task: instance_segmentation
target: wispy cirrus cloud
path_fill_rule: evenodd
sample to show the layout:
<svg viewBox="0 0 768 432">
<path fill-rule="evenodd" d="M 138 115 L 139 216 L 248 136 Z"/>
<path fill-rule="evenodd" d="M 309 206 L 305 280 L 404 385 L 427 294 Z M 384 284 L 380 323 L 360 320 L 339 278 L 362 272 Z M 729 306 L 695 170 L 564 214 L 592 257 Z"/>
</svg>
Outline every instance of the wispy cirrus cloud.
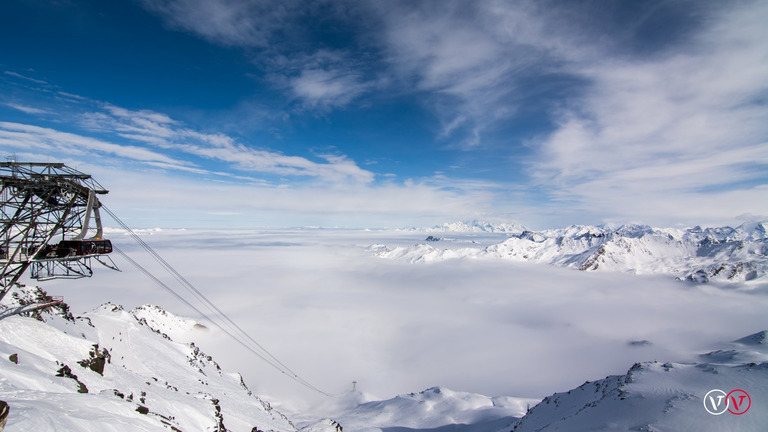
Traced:
<svg viewBox="0 0 768 432">
<path fill-rule="evenodd" d="M 164 114 L 146 110 L 133 111 L 111 105 L 105 105 L 103 111 L 86 113 L 82 117 L 82 124 L 91 131 L 116 133 L 120 138 L 141 142 L 161 150 L 170 151 L 182 158 L 200 158 L 222 162 L 237 170 L 254 175 L 265 174 L 312 177 L 324 181 L 335 182 L 339 181 L 368 182 L 373 181 L 375 174 L 361 168 L 353 161 L 342 155 L 323 155 L 317 156 L 325 162 L 313 161 L 301 156 L 286 155 L 275 151 L 248 146 L 222 133 L 206 133 L 195 130 Z M 191 159 L 189 164 L 198 165 Z"/>
<path fill-rule="evenodd" d="M 379 86 L 375 73 L 369 72 L 370 66 L 355 58 L 355 54 L 347 50 L 322 48 L 310 53 L 294 53 L 290 55 L 283 54 L 269 65 L 270 72 L 269 79 L 274 85 L 287 91 L 291 97 L 297 99 L 304 108 L 322 111 L 344 107 L 363 95 Z"/>
<path fill-rule="evenodd" d="M 12 103 L 5 103 L 4 105 L 27 114 L 44 114 L 48 113 L 46 110 L 30 106 L 20 104 Z"/>
<path fill-rule="evenodd" d="M 289 85 L 294 95 L 302 100 L 307 105 L 311 107 L 326 106 L 334 107 L 346 105 L 365 91 L 368 86 L 361 81 L 361 75 L 352 71 L 321 69 L 304 69 L 299 75 L 289 79 Z"/>
<path fill-rule="evenodd" d="M 161 15 L 169 25 L 198 34 L 211 42 L 230 46 L 251 47 L 267 47 L 272 32 L 280 28 L 289 14 L 290 5 L 285 2 L 275 1 L 220 0 L 141 0 L 145 8 Z"/>
<path fill-rule="evenodd" d="M 356 9 L 352 3 L 337 7 L 330 3 L 321 2 L 314 4 L 278 1 L 222 0 L 207 1 L 201 0 L 163 0 L 159 1 L 143 1 L 145 8 L 158 14 L 171 26 L 196 34 L 215 44 L 238 47 L 256 51 L 249 54 L 259 66 L 265 68 L 270 81 L 278 87 L 285 90 L 305 108 L 324 110 L 346 106 L 375 85 L 375 79 L 367 78 L 361 62 L 355 60 L 355 54 L 344 49 L 324 46 L 319 47 L 305 40 L 313 31 L 313 17 L 322 14 L 318 20 L 337 19 L 346 22 L 350 9 Z"/>
<path fill-rule="evenodd" d="M 475 148 L 483 142 L 486 132 L 513 118 L 522 104 L 531 99 L 537 90 L 531 88 L 531 77 L 546 80 L 548 75 L 562 71 L 553 67 L 562 61 L 557 49 L 561 44 L 562 31 L 551 24 L 552 19 L 532 2 L 485 2 L 479 3 L 447 1 L 443 2 L 401 3 L 395 8 L 382 7 L 386 25 L 381 37 L 385 42 L 385 54 L 394 74 L 426 95 L 427 102 L 442 124 L 437 136 L 460 144 L 465 149 Z"/>
<path fill-rule="evenodd" d="M 21 151 L 17 155 L 25 160 L 55 160 L 70 164 L 92 175 L 111 191 L 105 203 L 133 226 L 160 226 L 191 227 L 267 225 L 276 226 L 310 225 L 364 227 L 390 226 L 395 227 L 422 222 L 427 224 L 461 215 L 469 218 L 478 217 L 492 208 L 493 196 L 474 185 L 447 184 L 440 181 L 372 182 L 373 174 L 360 169 L 354 161 L 343 155 L 331 154 L 317 155 L 323 162 L 311 161 L 305 158 L 243 148 L 225 136 L 170 136 L 163 146 L 148 147 L 115 143 L 104 139 L 19 123 L 0 122 L 0 149 Z M 278 183 L 261 180 L 264 172 L 290 176 L 308 177 L 315 181 Z M 196 158 L 214 159 L 231 165 L 218 170 L 197 162 Z M 120 114 L 140 117 L 143 122 L 148 121 L 145 115 L 157 116 L 152 112 L 139 113 L 120 109 Z M 153 141 L 147 131 L 156 129 L 154 124 L 140 133 L 148 143 Z M 199 141 L 195 144 L 177 142 L 176 138 Z"/>
<path fill-rule="evenodd" d="M 301 156 L 287 155 L 276 151 L 248 146 L 222 133 L 205 133 L 194 129 L 164 114 L 148 110 L 131 110 L 109 104 L 96 104 L 102 108 L 96 111 L 91 110 L 75 115 L 71 118 L 83 128 L 81 132 L 64 131 L 53 128 L 10 122 L 0 122 L 0 146 L 12 149 L 37 150 L 51 155 L 58 154 L 116 158 L 136 162 L 142 162 L 166 169 L 238 178 L 237 174 L 203 168 L 203 160 L 218 161 L 241 173 L 240 177 L 271 175 L 313 178 L 323 182 L 372 182 L 376 175 L 359 167 L 354 161 L 343 155 L 335 154 L 317 155 L 318 161 Z M 23 111 L 29 114 L 39 114 L 44 112 L 33 107 Z"/>
<path fill-rule="evenodd" d="M 517 79 L 542 75 L 541 65 L 553 59 L 548 53 L 556 43 L 555 32 L 542 24 L 545 14 L 531 2 L 511 4 L 496 2 L 476 4 L 456 1 L 424 2 L 347 2 L 292 5 L 260 1 L 226 0 L 203 2 L 196 0 L 167 0 L 144 3 L 146 8 L 158 14 L 170 25 L 198 35 L 214 43 L 257 50 L 258 66 L 265 68 L 270 80 L 307 108 L 325 110 L 343 107 L 373 90 L 382 89 L 399 94 L 419 94 L 436 114 L 442 126 L 436 135 L 446 138 L 457 136 L 465 148 L 474 148 L 483 140 L 483 132 L 514 114 L 524 94 L 531 91 Z M 327 44 L 316 22 L 330 22 L 347 39 L 342 46 Z"/>
<path fill-rule="evenodd" d="M 95 138 L 49 128 L 10 122 L 0 122 L 0 145 L 7 148 L 23 149 L 27 151 L 34 150 L 52 155 L 61 154 L 84 157 L 90 156 L 99 157 L 105 156 L 122 158 L 135 161 L 167 164 L 169 166 L 188 166 L 189 164 L 183 161 L 143 147 L 119 144 Z"/>
<path fill-rule="evenodd" d="M 52 160 L 61 161 L 91 174 L 110 190 L 109 205 L 136 226 L 219 226 L 224 223 L 240 226 L 263 225 L 397 226 L 414 224 L 421 220 L 428 224 L 462 215 L 472 218 L 490 210 L 493 197 L 479 190 L 441 182 L 378 177 L 374 172 L 361 168 L 356 161 L 339 152 L 319 151 L 309 157 L 288 154 L 249 143 L 223 133 L 201 131 L 164 113 L 146 109 L 134 110 L 85 98 L 67 98 L 55 118 L 29 110 L 27 118 L 44 122 L 46 126 L 17 122 L 0 122 L 0 149 L 23 160 L 43 161 Z"/>
<path fill-rule="evenodd" d="M 762 19 L 768 12 L 764 3 L 756 2 L 745 7 L 714 11 L 710 28 L 694 35 L 682 48 L 665 52 L 651 58 L 628 58 L 581 65 L 579 72 L 592 83 L 584 96 L 558 114 L 559 122 L 555 131 L 541 141 L 541 152 L 531 166 L 532 177 L 549 186 L 555 199 L 579 202 L 580 208 L 596 213 L 611 212 L 619 219 L 687 219 L 701 219 L 733 216 L 758 206 L 761 213 L 766 211 L 766 189 L 768 161 L 768 108 L 764 102 L 768 91 L 768 33 Z"/>
<path fill-rule="evenodd" d="M 25 75 L 19 73 L 14 71 L 4 71 L 4 74 L 10 76 L 30 82 L 41 85 L 47 85 L 48 83 L 47 81 L 35 78 Z"/>
</svg>

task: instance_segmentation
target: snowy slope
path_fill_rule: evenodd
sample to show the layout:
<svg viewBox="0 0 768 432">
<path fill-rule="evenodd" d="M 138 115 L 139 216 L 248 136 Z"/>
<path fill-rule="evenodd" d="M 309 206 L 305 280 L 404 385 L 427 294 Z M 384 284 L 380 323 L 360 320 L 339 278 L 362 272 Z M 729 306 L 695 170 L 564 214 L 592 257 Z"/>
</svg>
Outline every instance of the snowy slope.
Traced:
<svg viewBox="0 0 768 432">
<path fill-rule="evenodd" d="M 554 394 L 541 401 L 508 397 L 490 397 L 435 387 L 416 393 L 404 394 L 388 400 L 353 403 L 352 407 L 334 416 L 343 430 L 361 432 L 452 431 L 456 432 L 639 431 L 760 431 L 768 424 L 768 415 L 764 402 L 768 396 L 768 331 L 761 332 L 724 344 L 722 348 L 699 356 L 700 361 L 680 363 L 652 361 L 634 364 L 625 375 L 609 376 L 600 380 L 586 383 L 569 391 Z M 740 416 L 727 412 L 718 416 L 708 413 L 704 406 L 706 395 L 713 389 L 732 390 L 741 389 L 749 394 L 752 402 L 741 401 L 750 408 Z"/>
<path fill-rule="evenodd" d="M 586 383 L 570 391 L 549 396 L 537 405 L 510 430 L 516 432 L 545 431 L 612 431 L 616 430 L 647 431 L 764 431 L 768 423 L 768 414 L 764 402 L 768 397 L 768 348 L 765 330 L 732 343 L 725 349 L 701 355 L 701 363 L 665 363 L 653 362 L 637 363 L 624 376 L 610 376 L 598 381 Z M 709 414 L 704 407 L 705 397 L 712 389 L 719 389 L 727 393 L 738 388 L 748 393 L 752 401 L 748 411 L 738 415 L 726 411 L 720 415 Z"/>
<path fill-rule="evenodd" d="M 487 247 L 477 247 L 439 242 L 435 237 L 429 238 L 430 242 L 391 248 L 385 245 L 370 246 L 370 250 L 379 257 L 412 262 L 425 262 L 459 258 L 495 258 L 542 263 L 574 268 L 585 271 L 600 270 L 629 272 L 641 274 L 662 273 L 674 275 L 681 279 L 702 282 L 713 280 L 729 282 L 765 280 L 768 273 L 768 221 L 745 224 L 737 227 L 675 229 L 650 227 L 641 225 L 626 225 L 616 228 L 589 226 L 572 226 L 563 229 L 509 233 L 504 241 Z"/>
<path fill-rule="evenodd" d="M 95 310 L 75 318 L 60 308 L 54 313 L 42 313 L 43 322 L 30 317 L 12 316 L 0 320 L 0 399 L 10 404 L 11 412 L 5 431 L 169 431 L 222 431 L 227 430 L 250 431 L 255 427 L 262 431 L 292 431 L 296 428 L 288 419 L 249 391 L 238 374 L 224 372 L 215 361 L 192 343 L 175 342 L 164 330 L 177 337 L 194 338 L 194 332 L 201 331 L 194 322 L 174 316 L 155 306 L 144 306 L 128 312 L 119 306 L 107 303 Z M 37 289 L 28 287 L 22 290 L 29 292 Z"/>
<path fill-rule="evenodd" d="M 509 397 L 490 397 L 477 394 L 455 391 L 442 387 L 433 387 L 417 393 L 403 394 L 387 400 L 352 403 L 350 407 L 334 416 L 345 430 L 360 432 L 436 430 L 442 427 L 450 427 L 451 431 L 494 432 L 516 421 L 525 414 L 528 407 L 536 404 L 540 400 Z M 354 394 L 347 398 L 355 398 Z"/>
<path fill-rule="evenodd" d="M 436 387 L 382 401 L 365 401 L 361 393 L 350 393 L 336 406 L 328 410 L 332 418 L 311 419 L 295 424 L 247 389 L 238 374 L 224 372 L 214 359 L 202 352 L 192 341 L 208 329 L 193 320 L 179 317 L 157 306 L 145 305 L 129 311 L 118 305 L 106 303 L 77 318 L 69 313 L 67 305 L 63 304 L 33 317 L 9 316 L 0 320 L 0 399 L 10 404 L 11 412 L 5 431 L 53 431 L 66 430 L 89 431 L 253 431 L 339 432 L 343 428 L 348 431 L 376 431 L 405 429 L 424 430 L 452 425 L 458 430 L 494 432 L 519 419 L 538 400 L 509 397 L 490 397 Z M 46 296 L 38 287 L 18 287 L 9 298 L 15 305 Z"/>
</svg>

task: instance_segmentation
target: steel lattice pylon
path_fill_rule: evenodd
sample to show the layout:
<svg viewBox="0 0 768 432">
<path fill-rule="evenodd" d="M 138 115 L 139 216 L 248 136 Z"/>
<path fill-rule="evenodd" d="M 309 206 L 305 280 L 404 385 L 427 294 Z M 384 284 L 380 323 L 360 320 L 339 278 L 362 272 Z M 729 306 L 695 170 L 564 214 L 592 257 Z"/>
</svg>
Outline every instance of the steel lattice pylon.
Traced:
<svg viewBox="0 0 768 432">
<path fill-rule="evenodd" d="M 40 163 L 0 162 L 0 219 L 2 223 L 0 234 L 0 301 L 29 268 L 31 278 L 41 280 L 64 277 L 69 278 L 87 277 L 91 275 L 91 258 L 95 258 L 110 267 L 115 267 L 102 261 L 111 250 L 111 242 L 102 239 L 102 229 L 99 211 L 101 205 L 97 196 L 108 192 L 88 175 L 58 163 Z"/>
</svg>

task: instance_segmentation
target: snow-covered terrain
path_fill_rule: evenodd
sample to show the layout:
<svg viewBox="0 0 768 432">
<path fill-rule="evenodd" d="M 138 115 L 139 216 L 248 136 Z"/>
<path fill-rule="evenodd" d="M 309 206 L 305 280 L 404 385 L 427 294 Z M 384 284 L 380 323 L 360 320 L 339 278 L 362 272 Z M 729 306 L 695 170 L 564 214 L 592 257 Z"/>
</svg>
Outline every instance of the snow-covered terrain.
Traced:
<svg viewBox="0 0 768 432">
<path fill-rule="evenodd" d="M 766 278 L 768 270 L 768 221 L 745 223 L 738 227 L 703 228 L 697 227 L 686 229 L 654 228 L 642 225 L 626 225 L 615 228 L 600 226 L 573 226 L 561 229 L 530 231 L 514 225 L 502 225 L 496 230 L 492 224 L 445 224 L 421 231 L 426 232 L 508 232 L 508 238 L 496 244 L 485 246 L 454 242 L 450 237 L 444 238 L 429 235 L 424 243 L 407 246 L 391 247 L 379 244 L 371 247 L 371 251 L 379 257 L 414 262 L 423 262 L 461 258 L 496 258 L 544 263 L 587 271 L 600 270 L 629 272 L 641 274 L 658 273 L 675 275 L 679 278 L 698 282 L 719 281 L 749 281 Z"/>
<path fill-rule="evenodd" d="M 700 284 L 680 283 L 666 275 L 630 274 L 623 272 L 580 272 L 556 266 L 496 259 L 439 260 L 428 266 L 372 257 L 367 245 L 375 243 L 406 247 L 431 236 L 439 240 L 427 242 L 454 249 L 491 247 L 522 233 L 479 231 L 374 231 L 299 229 L 293 230 L 235 231 L 149 230 L 140 234 L 255 338 L 305 379 L 338 397 L 328 398 L 314 393 L 267 366 L 116 256 L 121 273 L 97 269 L 93 279 L 45 281 L 47 292 L 64 296 L 74 316 L 66 320 L 66 310 L 41 322 L 25 317 L 0 317 L 0 399 L 12 404 L 7 430 L 152 430 L 215 431 L 220 423 L 230 431 L 261 430 L 319 432 L 349 431 L 384 432 L 424 431 L 507 432 L 513 430 L 611 430 L 612 414 L 638 420 L 624 430 L 685 430 L 689 423 L 701 430 L 743 430 L 765 420 L 758 409 L 765 397 L 765 354 L 760 333 L 735 344 L 722 343 L 768 328 L 765 278 Z M 744 416 L 707 414 L 701 401 L 711 385 L 729 391 L 741 386 L 753 396 L 755 406 Z M 586 379 L 601 385 L 595 399 L 569 399 Z M 113 242 L 136 259 L 147 263 L 119 231 L 109 232 Z M 634 382 L 626 383 L 626 374 L 635 362 L 642 366 L 632 371 Z M 3 302 L 25 300 L 13 291 Z M 555 398 L 564 411 L 547 411 Z M 102 375 L 90 368 L 104 358 Z"/>
<path fill-rule="evenodd" d="M 5 431 L 159 431 L 258 430 L 292 431 L 294 427 L 287 418 L 249 391 L 238 374 L 223 371 L 213 358 L 202 351 L 192 341 L 204 328 L 192 320 L 177 317 L 155 306 L 144 306 L 128 311 L 117 305 L 106 303 L 93 311 L 76 317 L 69 314 L 66 305 L 38 314 L 42 321 L 17 315 L 0 319 L 0 398 L 8 403 L 11 409 Z M 37 288 L 19 288 L 13 292 L 21 297 L 38 296 Z"/>
<path fill-rule="evenodd" d="M 447 429 L 453 431 L 496 432 L 508 429 L 509 424 L 516 424 L 529 408 L 538 403 L 540 399 L 530 399 L 511 397 L 490 397 L 482 395 L 455 391 L 442 387 L 434 387 L 415 393 L 402 394 L 387 400 L 363 402 L 354 398 L 359 395 L 347 396 L 346 407 L 334 416 L 346 430 L 365 432 L 396 431 L 422 431 Z"/>
<path fill-rule="evenodd" d="M 351 392 L 326 407 L 332 417 L 293 422 L 246 388 L 239 374 L 223 371 L 214 359 L 200 350 L 191 339 L 207 329 L 193 320 L 178 317 L 157 306 L 142 306 L 129 311 L 109 303 L 81 316 L 72 316 L 65 304 L 32 317 L 12 316 L 0 320 L 0 355 L 4 364 L 0 371 L 0 398 L 12 408 L 5 431 L 168 431 L 285 431 L 322 432 L 442 431 L 489 432 L 638 430 L 659 431 L 757 430 L 768 423 L 768 413 L 763 402 L 768 398 L 768 332 L 761 331 L 699 356 L 699 361 L 679 363 L 654 361 L 634 364 L 625 375 L 610 376 L 539 400 L 510 397 L 490 397 L 437 387 L 384 400 L 370 400 L 361 392 Z M 743 390 L 751 399 L 734 399 L 730 409 L 742 408 L 743 414 L 712 415 L 705 410 L 706 396 L 712 389 Z M 46 295 L 35 287 L 18 287 L 16 300 Z"/>
<path fill-rule="evenodd" d="M 768 398 L 768 343 L 766 330 L 729 343 L 723 349 L 700 355 L 700 362 L 681 363 L 656 361 L 637 363 L 624 375 L 612 376 L 593 382 L 589 382 L 566 392 L 553 394 L 534 407 L 511 430 L 515 432 L 550 431 L 679 431 L 764 431 L 768 423 L 768 413 L 765 402 Z M 748 397 L 731 396 L 729 411 L 719 410 L 718 400 L 705 398 L 710 391 L 717 389 L 729 393 L 735 390 L 743 390 Z M 717 415 L 707 412 L 704 404 L 715 413 L 725 411 Z"/>
</svg>

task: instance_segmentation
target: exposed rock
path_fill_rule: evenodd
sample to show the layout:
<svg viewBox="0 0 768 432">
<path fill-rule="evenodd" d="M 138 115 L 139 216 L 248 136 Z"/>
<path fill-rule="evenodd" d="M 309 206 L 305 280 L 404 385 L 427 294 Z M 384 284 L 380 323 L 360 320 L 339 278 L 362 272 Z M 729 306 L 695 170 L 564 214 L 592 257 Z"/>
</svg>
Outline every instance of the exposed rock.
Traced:
<svg viewBox="0 0 768 432">
<path fill-rule="evenodd" d="M 79 384 L 78 393 L 88 393 L 88 390 L 84 383 L 79 380 L 77 375 L 74 374 L 69 366 L 64 363 L 61 368 L 57 371 L 56 376 L 60 377 L 64 377 L 72 379 Z"/>
<path fill-rule="evenodd" d="M 16 283 L 8 298 L 10 302 L 7 306 L 24 306 L 42 303 L 49 303 L 54 301 L 53 297 L 40 287 L 27 285 Z M 70 322 L 74 322 L 74 316 L 71 314 L 69 306 L 65 303 L 60 303 L 48 307 L 44 309 L 38 309 L 20 313 L 20 315 L 30 317 L 43 322 L 47 320 L 46 316 L 56 315 Z"/>
<path fill-rule="evenodd" d="M 214 416 L 217 422 L 215 432 L 228 432 L 223 422 L 223 416 L 221 412 L 221 407 L 218 399 L 210 399 L 213 405 L 215 410 Z"/>
<path fill-rule="evenodd" d="M 601 246 L 598 250 L 591 255 L 578 269 L 582 271 L 593 270 L 597 270 L 599 266 L 599 261 L 598 263 L 599 258 L 605 254 L 605 247 Z"/>
<path fill-rule="evenodd" d="M 4 401 L 0 401 L 0 430 L 1 432 L 4 428 L 7 422 L 9 414 L 10 408 L 9 410 L 9 405 Z"/>
<path fill-rule="evenodd" d="M 89 352 L 90 358 L 79 361 L 78 364 L 84 367 L 89 368 L 93 371 L 103 376 L 104 370 L 106 364 L 111 362 L 111 356 L 107 349 L 99 349 L 99 344 L 94 344 L 91 351 Z"/>
</svg>

